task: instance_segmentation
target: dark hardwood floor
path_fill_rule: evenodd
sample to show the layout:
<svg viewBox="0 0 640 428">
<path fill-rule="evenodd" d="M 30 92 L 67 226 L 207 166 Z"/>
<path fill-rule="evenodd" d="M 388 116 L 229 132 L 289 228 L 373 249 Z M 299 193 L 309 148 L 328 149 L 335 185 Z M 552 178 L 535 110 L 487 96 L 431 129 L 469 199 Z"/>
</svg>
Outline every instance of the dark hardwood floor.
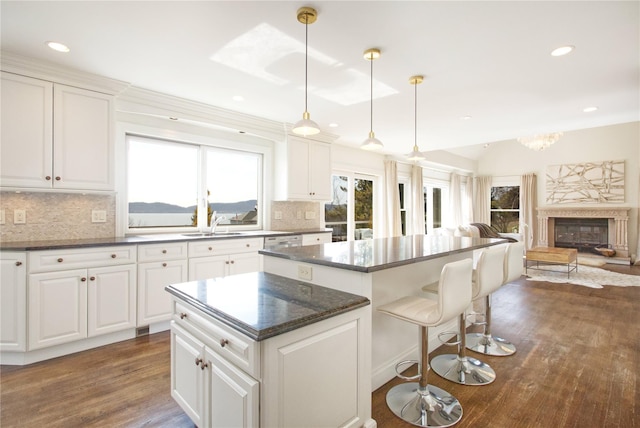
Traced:
<svg viewBox="0 0 640 428">
<path fill-rule="evenodd" d="M 517 346 L 517 353 L 509 357 L 489 357 L 468 353 L 490 364 L 497 373 L 496 382 L 486 386 L 463 386 L 446 381 L 430 372 L 430 383 L 445 389 L 457 397 L 463 406 L 463 418 L 457 427 L 626 427 L 640 427 L 640 287 L 622 287 L 606 286 L 600 290 L 574 285 L 527 281 L 522 278 L 501 288 L 493 298 L 493 333 L 509 339 Z M 163 332 L 23 367 L 0 366 L 0 427 L 193 427 L 192 423 L 170 397 L 169 354 L 169 333 Z M 386 406 L 385 393 L 400 380 L 392 380 L 373 393 L 373 417 L 380 427 L 412 427 L 392 414 Z M 640 276 L 640 267 L 610 266 L 610 270 Z M 453 350 L 441 346 L 431 356 Z"/>
</svg>

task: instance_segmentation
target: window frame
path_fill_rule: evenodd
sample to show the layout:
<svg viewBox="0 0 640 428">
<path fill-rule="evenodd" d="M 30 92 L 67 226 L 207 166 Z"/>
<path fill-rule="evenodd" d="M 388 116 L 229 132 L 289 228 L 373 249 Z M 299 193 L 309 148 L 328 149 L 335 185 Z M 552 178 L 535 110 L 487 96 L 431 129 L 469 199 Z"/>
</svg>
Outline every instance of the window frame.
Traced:
<svg viewBox="0 0 640 428">
<path fill-rule="evenodd" d="M 518 209 L 494 209 L 491 207 L 492 203 L 492 199 L 493 189 L 499 187 L 518 187 L 520 196 L 521 184 L 518 177 L 493 177 L 489 196 L 490 216 L 490 220 L 491 222 L 493 212 L 518 212 L 518 230 L 515 232 L 511 231 L 503 232 L 504 233 L 519 233 L 522 215 L 520 203 Z M 494 224 L 490 224 L 494 229 L 499 230 Z"/>
</svg>

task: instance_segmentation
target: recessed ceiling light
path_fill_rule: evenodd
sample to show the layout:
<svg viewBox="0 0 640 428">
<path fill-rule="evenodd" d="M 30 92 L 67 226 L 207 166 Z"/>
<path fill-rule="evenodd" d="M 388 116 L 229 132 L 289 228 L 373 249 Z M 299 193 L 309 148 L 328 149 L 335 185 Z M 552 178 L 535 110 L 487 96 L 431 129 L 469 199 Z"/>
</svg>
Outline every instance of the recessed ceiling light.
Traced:
<svg viewBox="0 0 640 428">
<path fill-rule="evenodd" d="M 53 41 L 48 41 L 44 43 L 50 48 L 56 51 L 65 53 L 70 51 L 70 49 L 65 45 L 61 43 Z"/>
<path fill-rule="evenodd" d="M 598 111 L 598 107 L 594 106 L 590 106 L 592 107 L 587 107 L 583 109 L 583 112 L 587 113 L 596 111 L 597 109 Z"/>
<path fill-rule="evenodd" d="M 473 117 L 469 115 L 466 115 L 459 118 L 462 120 L 469 120 Z"/>
<path fill-rule="evenodd" d="M 244 97 L 239 95 L 236 95 L 235 97 L 234 95 L 232 99 L 235 101 L 239 101 L 238 102 L 244 101 Z"/>
<path fill-rule="evenodd" d="M 552 56 L 562 56 L 567 54 L 571 52 L 575 49 L 575 47 L 570 45 L 566 45 L 566 46 L 559 47 L 553 50 L 551 53 Z"/>
<path fill-rule="evenodd" d="M 330 123 L 328 126 L 332 128 L 335 128 L 339 126 L 337 123 Z"/>
</svg>

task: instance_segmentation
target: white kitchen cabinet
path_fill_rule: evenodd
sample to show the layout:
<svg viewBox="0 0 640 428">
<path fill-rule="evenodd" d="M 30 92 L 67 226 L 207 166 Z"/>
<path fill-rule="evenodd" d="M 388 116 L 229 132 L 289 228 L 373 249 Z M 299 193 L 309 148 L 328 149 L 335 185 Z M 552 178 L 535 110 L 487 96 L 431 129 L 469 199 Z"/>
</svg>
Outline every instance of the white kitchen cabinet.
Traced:
<svg viewBox="0 0 640 428">
<path fill-rule="evenodd" d="M 29 274 L 28 308 L 29 351 L 135 327 L 136 319 L 135 314 L 136 308 L 135 265 L 128 265 L 57 271 Z"/>
<path fill-rule="evenodd" d="M 189 258 L 189 280 L 200 280 L 242 273 L 256 272 L 261 270 L 261 260 L 258 251 L 263 248 L 263 238 L 244 238 L 242 239 L 214 240 L 198 241 L 189 242 L 188 250 Z"/>
<path fill-rule="evenodd" d="M 1 168 L 1 186 L 26 188 L 92 190 L 114 190 L 114 141 L 113 134 L 114 114 L 113 97 L 109 95 L 9 73 L 2 72 L 2 89 L 1 98 L 2 120 L 1 149 L 2 153 Z"/>
<path fill-rule="evenodd" d="M 321 244 L 330 243 L 332 242 L 332 234 L 329 230 L 328 232 L 305 234 L 302 235 L 302 246 Z"/>
<path fill-rule="evenodd" d="M 26 269 L 26 257 L 25 253 L 0 252 L 0 350 L 5 351 L 25 351 L 26 349 Z"/>
<path fill-rule="evenodd" d="M 170 320 L 172 311 L 171 300 L 165 289 L 168 284 L 188 281 L 187 242 L 139 245 L 138 250 L 138 300 L 137 325 L 142 326 L 161 321 Z"/>
<path fill-rule="evenodd" d="M 303 138 L 299 138 L 290 136 L 288 142 L 287 165 L 287 199 L 302 200 L 312 200 L 327 201 L 332 199 L 331 190 L 331 144 Z"/>
</svg>

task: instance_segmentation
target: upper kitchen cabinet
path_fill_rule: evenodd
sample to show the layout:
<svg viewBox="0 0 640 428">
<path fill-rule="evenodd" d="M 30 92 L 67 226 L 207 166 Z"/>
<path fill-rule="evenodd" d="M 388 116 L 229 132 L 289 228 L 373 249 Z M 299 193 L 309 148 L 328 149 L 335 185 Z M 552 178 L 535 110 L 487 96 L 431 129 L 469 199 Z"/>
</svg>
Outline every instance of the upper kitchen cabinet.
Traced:
<svg viewBox="0 0 640 428">
<path fill-rule="evenodd" d="M 113 97 L 110 95 L 10 73 L 2 72 L 1 115 L 2 124 L 1 137 L 1 187 L 80 190 L 89 191 L 109 191 L 114 189 L 114 143 L 113 132 L 114 114 Z"/>
<path fill-rule="evenodd" d="M 308 139 L 289 136 L 287 145 L 286 186 L 286 195 L 282 199 L 301 200 L 313 200 L 326 201 L 331 200 L 331 144 Z"/>
</svg>

